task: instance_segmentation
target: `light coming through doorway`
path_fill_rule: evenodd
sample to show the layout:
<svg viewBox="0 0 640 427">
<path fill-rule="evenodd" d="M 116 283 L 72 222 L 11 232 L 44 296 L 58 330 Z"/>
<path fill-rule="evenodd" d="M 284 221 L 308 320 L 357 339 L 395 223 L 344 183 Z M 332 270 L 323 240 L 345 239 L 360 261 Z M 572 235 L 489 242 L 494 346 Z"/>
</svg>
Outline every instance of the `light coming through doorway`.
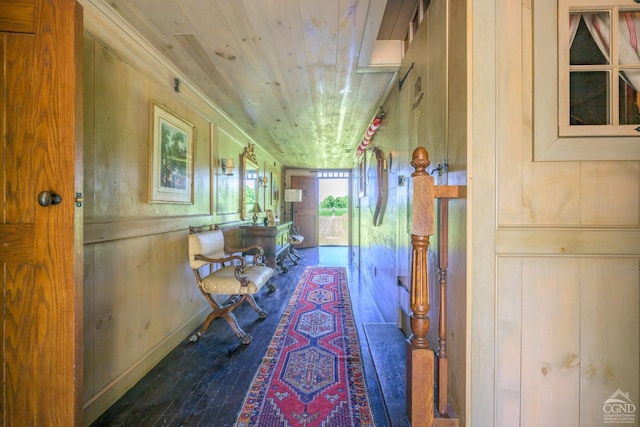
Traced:
<svg viewBox="0 0 640 427">
<path fill-rule="evenodd" d="M 339 178 L 332 178 L 318 177 L 319 193 L 319 199 L 318 203 L 319 209 L 319 246 L 348 246 L 349 242 L 349 179 L 341 177 Z"/>
</svg>

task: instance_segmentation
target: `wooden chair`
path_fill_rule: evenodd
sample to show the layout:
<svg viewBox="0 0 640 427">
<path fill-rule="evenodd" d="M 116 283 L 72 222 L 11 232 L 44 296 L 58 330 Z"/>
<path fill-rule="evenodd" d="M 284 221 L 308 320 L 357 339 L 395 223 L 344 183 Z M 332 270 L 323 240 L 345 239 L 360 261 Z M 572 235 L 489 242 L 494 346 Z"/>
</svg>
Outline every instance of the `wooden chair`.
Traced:
<svg viewBox="0 0 640 427">
<path fill-rule="evenodd" d="M 197 232 L 193 226 L 189 228 L 189 261 L 195 275 L 198 287 L 212 308 L 212 312 L 208 316 L 199 331 L 190 336 L 190 342 L 196 342 L 201 335 L 205 333 L 213 319 L 221 317 L 227 321 L 236 335 L 241 339 L 242 344 L 247 345 L 253 338 L 240 327 L 232 311 L 246 299 L 262 319 L 268 314 L 258 306 L 253 296 L 266 284 L 271 292 L 275 289 L 270 280 L 275 270 L 263 264 L 263 249 L 256 245 L 237 249 L 225 247 L 223 232 L 218 229 Z M 253 253 L 253 263 L 248 264 L 242 253 Z M 223 296 L 230 296 L 227 300 L 221 304 L 215 300 Z"/>
<path fill-rule="evenodd" d="M 299 226 L 291 225 L 289 232 L 289 243 L 288 258 L 296 265 L 301 258 L 297 251 L 296 246 L 300 244 L 304 241 L 304 236 L 300 234 Z"/>
</svg>

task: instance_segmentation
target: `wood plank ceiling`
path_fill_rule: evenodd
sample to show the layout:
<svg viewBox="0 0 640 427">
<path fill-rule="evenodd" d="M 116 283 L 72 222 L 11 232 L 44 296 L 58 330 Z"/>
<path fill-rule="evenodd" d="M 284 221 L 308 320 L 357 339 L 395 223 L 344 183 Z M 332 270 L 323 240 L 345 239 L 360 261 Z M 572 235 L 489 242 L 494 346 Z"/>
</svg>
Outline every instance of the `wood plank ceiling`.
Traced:
<svg viewBox="0 0 640 427">
<path fill-rule="evenodd" d="M 376 37 L 390 40 L 404 38 L 417 0 L 124 0 L 87 0 L 103 8 L 108 7 L 118 14 L 183 72 L 188 84 L 195 85 L 256 140 L 259 146 L 271 153 L 287 167 L 316 169 L 347 168 L 352 167 L 352 155 L 389 89 L 393 86 L 397 66 L 374 69 L 367 65 Z"/>
</svg>

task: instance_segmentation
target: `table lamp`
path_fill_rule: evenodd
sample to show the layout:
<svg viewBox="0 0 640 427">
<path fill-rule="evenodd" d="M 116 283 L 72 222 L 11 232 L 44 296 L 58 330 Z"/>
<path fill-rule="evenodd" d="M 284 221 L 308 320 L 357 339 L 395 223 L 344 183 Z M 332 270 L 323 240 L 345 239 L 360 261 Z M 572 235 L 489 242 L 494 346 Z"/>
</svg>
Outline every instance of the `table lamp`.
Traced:
<svg viewBox="0 0 640 427">
<path fill-rule="evenodd" d="M 252 216 L 253 222 L 253 223 L 255 226 L 258 218 L 258 214 L 262 212 L 262 211 L 258 202 L 256 202 L 253 206 L 252 213 L 253 211 L 253 218 Z"/>
</svg>

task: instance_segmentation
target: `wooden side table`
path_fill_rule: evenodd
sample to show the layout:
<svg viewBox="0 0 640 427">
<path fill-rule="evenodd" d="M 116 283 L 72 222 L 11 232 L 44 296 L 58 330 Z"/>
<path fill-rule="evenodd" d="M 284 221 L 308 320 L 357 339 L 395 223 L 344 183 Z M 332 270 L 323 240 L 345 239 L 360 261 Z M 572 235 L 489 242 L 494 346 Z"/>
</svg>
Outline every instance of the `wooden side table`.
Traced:
<svg viewBox="0 0 640 427">
<path fill-rule="evenodd" d="M 272 225 L 244 225 L 239 227 L 241 231 L 242 241 L 242 246 L 245 247 L 252 245 L 260 245 L 264 250 L 265 260 L 265 264 L 272 268 L 279 267 L 284 273 L 288 272 L 288 268 L 284 264 L 284 257 L 288 254 L 289 248 L 289 243 L 288 239 L 291 222 Z"/>
</svg>

